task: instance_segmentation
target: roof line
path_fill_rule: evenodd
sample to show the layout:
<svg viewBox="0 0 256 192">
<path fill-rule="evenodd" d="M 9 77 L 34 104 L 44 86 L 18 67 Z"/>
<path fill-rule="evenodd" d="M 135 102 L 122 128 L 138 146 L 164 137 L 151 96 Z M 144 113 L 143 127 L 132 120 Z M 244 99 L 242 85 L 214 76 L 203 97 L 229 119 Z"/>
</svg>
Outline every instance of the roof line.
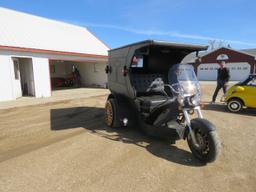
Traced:
<svg viewBox="0 0 256 192">
<path fill-rule="evenodd" d="M 184 47 L 192 49 L 200 49 L 204 50 L 208 48 L 208 46 L 202 45 L 190 44 L 186 43 L 182 43 L 166 41 L 159 40 L 147 39 L 149 40 L 145 40 L 129 44 L 109 50 L 110 51 L 126 48 L 132 46 L 140 45 L 145 44 L 145 46 L 153 45 L 166 46 L 176 47 L 180 48 Z"/>
<path fill-rule="evenodd" d="M 232 51 L 241 53 L 255 58 L 255 55 L 252 55 L 245 52 L 236 50 L 231 48 L 225 47 L 220 47 L 218 48 L 213 50 L 209 52 L 202 56 L 203 57 L 204 57 L 218 50 L 223 48 L 226 49 L 232 50 Z"/>
<path fill-rule="evenodd" d="M 253 57 L 256 58 L 256 56 L 252 54 L 246 52 L 242 50 L 240 50 L 238 51 L 242 53 Z"/>
<path fill-rule="evenodd" d="M 8 46 L 0 45 L 0 50 L 17 51 L 25 52 L 42 53 L 55 54 L 60 55 L 77 56 L 82 57 L 99 58 L 106 59 L 109 57 L 105 55 L 88 54 L 84 53 L 70 52 L 60 51 L 48 50 L 42 49 L 28 48 L 20 47 Z"/>
<path fill-rule="evenodd" d="M 96 33 L 92 32 L 89 28 L 85 27 L 88 32 L 90 33 L 103 44 L 110 50 L 111 48 L 104 42 L 96 35 L 94 34 Z"/>
</svg>

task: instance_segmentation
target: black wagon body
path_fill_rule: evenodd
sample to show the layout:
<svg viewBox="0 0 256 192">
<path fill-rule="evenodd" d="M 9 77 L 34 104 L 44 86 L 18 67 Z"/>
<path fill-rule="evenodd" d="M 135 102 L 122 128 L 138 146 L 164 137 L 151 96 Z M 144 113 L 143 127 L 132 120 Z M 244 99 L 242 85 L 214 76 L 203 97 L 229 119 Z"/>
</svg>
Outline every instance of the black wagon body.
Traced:
<svg viewBox="0 0 256 192">
<path fill-rule="evenodd" d="M 193 52 L 197 52 L 207 49 L 207 46 L 174 43 L 170 42 L 162 41 L 146 40 L 115 49 L 109 50 L 109 60 L 106 69 L 108 77 L 108 87 L 111 92 L 108 98 L 112 98 L 114 107 L 113 113 L 112 126 L 116 127 L 121 126 L 133 125 L 140 126 L 149 136 L 172 139 L 174 142 L 178 137 L 177 133 L 165 126 L 160 126 L 161 122 L 156 122 L 158 118 L 167 107 L 172 109 L 169 113 L 169 118 L 163 121 L 170 121 L 173 117 L 173 127 L 180 126 L 176 123 L 176 119 L 178 112 L 178 103 L 174 101 L 166 101 L 165 97 L 161 95 L 157 89 L 163 85 L 169 83 L 168 71 L 171 66 L 178 63 L 181 63 L 184 57 Z M 152 84 L 155 84 L 155 90 L 150 91 Z"/>
</svg>

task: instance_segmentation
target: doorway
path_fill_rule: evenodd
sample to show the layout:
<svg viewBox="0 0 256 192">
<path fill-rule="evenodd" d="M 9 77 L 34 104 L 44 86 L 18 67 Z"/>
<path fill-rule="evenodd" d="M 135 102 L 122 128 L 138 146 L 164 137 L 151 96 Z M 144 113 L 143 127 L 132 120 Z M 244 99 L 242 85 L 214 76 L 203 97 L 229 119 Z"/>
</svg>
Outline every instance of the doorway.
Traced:
<svg viewBox="0 0 256 192">
<path fill-rule="evenodd" d="M 16 98 L 24 96 L 35 96 L 35 92 L 34 79 L 33 71 L 32 58 L 22 58 L 14 57 L 12 58 L 14 66 L 15 82 Z"/>
</svg>

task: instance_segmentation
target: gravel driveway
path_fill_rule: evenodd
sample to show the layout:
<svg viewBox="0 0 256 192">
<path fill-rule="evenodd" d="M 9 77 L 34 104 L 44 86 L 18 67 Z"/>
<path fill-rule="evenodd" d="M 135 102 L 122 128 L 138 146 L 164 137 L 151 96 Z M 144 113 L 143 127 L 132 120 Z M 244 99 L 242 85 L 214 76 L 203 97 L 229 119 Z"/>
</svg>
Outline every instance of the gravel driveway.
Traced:
<svg viewBox="0 0 256 192">
<path fill-rule="evenodd" d="M 252 110 L 239 114 L 233 114 L 226 111 L 224 104 L 210 105 L 208 103 L 214 87 L 203 85 L 203 98 L 205 105 L 203 112 L 204 116 L 215 124 L 222 143 L 222 152 L 219 159 L 215 162 L 204 166 L 193 157 L 185 141 L 179 141 L 174 145 L 170 145 L 164 142 L 150 139 L 141 133 L 137 128 L 116 130 L 106 127 L 103 122 L 104 104 L 107 96 L 100 96 L 88 98 L 83 98 L 51 104 L 45 104 L 27 107 L 0 110 L 0 191 L 6 192 L 11 191 L 27 192 L 44 191 L 94 191 L 112 191 L 116 192 L 127 191 L 148 191 L 173 191 L 208 192 L 215 191 L 238 192 L 242 191 L 251 192 L 256 192 L 256 112 Z"/>
</svg>

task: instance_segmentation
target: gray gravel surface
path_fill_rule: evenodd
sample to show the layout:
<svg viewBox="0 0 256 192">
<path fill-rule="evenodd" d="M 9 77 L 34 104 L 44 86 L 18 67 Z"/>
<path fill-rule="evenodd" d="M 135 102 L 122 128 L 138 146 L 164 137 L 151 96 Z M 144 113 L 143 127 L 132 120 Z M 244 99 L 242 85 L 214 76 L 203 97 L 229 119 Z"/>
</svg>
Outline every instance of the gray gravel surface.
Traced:
<svg viewBox="0 0 256 192">
<path fill-rule="evenodd" d="M 104 105 L 106 96 L 100 96 L 92 98 L 79 99 L 47 105 L 41 105 L 0 110 L 0 192 L 13 191 L 17 192 L 54 191 L 94 191 L 148 191 L 185 191 L 196 192 L 215 191 L 238 192 L 242 191 L 249 192 L 256 192 L 256 113 L 252 109 L 239 114 L 234 114 L 227 112 L 223 104 L 212 105 L 208 104 L 214 87 L 203 86 L 204 116 L 216 125 L 219 136 L 222 142 L 222 153 L 216 162 L 204 165 L 195 159 L 188 148 L 186 141 L 179 141 L 174 145 L 170 145 L 164 142 L 150 139 L 141 133 L 137 128 L 116 130 L 106 127 L 103 122 Z"/>
</svg>

